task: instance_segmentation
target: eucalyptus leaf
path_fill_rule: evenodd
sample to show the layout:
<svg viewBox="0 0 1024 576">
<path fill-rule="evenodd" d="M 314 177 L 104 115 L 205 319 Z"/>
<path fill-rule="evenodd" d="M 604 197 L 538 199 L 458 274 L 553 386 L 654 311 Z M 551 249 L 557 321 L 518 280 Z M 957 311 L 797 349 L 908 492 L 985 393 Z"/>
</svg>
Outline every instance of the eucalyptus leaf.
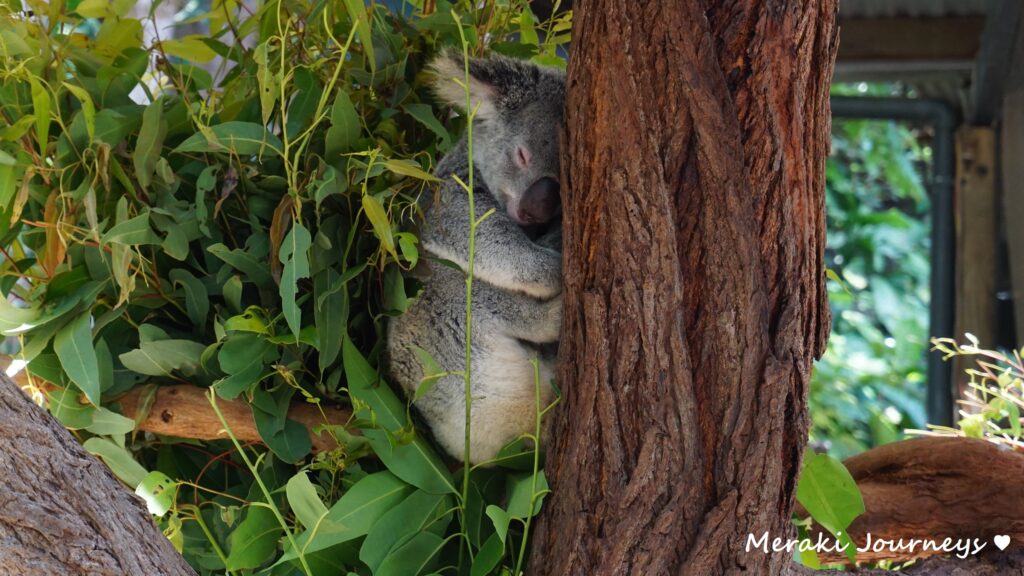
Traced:
<svg viewBox="0 0 1024 576">
<path fill-rule="evenodd" d="M 254 504 L 247 507 L 245 516 L 241 523 L 229 534 L 228 543 L 229 552 L 227 556 L 226 569 L 234 571 L 257 568 L 270 559 L 276 550 L 278 542 L 284 532 L 272 511 L 264 505 Z"/>
<path fill-rule="evenodd" d="M 54 350 L 65 372 L 73 383 L 84 393 L 91 403 L 98 406 L 100 402 L 101 384 L 97 359 L 92 339 L 90 314 L 82 314 L 59 331 L 54 338 Z"/>
<path fill-rule="evenodd" d="M 238 155 L 252 155 L 266 153 L 282 154 L 283 144 L 279 138 L 257 123 L 232 121 L 209 127 L 209 139 L 205 133 L 198 133 L 187 139 L 175 148 L 174 152 L 182 153 L 191 152 L 231 152 Z"/>
<path fill-rule="evenodd" d="M 301 222 L 296 221 L 282 243 L 279 255 L 280 262 L 284 265 L 280 286 L 280 292 L 284 315 L 289 327 L 297 339 L 301 328 L 301 311 L 296 301 L 296 296 L 299 290 L 298 283 L 300 279 L 308 278 L 310 273 L 309 260 L 309 251 L 312 241 L 311 235 Z"/>
</svg>

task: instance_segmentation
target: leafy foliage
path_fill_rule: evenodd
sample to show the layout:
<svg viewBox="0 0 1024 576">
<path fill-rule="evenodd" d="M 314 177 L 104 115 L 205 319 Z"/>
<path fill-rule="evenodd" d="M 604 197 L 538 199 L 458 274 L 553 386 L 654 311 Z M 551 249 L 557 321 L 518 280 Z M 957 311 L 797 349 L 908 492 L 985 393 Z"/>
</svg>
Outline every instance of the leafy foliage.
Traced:
<svg viewBox="0 0 1024 576">
<path fill-rule="evenodd" d="M 405 225 L 416 216 L 420 194 L 430 194 L 431 170 L 466 122 L 434 106 L 422 67 L 441 46 L 466 44 L 474 55 L 493 50 L 558 65 L 557 47 L 568 40 L 569 15 L 538 25 L 525 3 L 406 2 L 397 9 L 357 0 L 260 2 L 252 9 L 231 1 L 214 1 L 209 12 L 187 15 L 182 24 L 206 33 L 172 38 L 149 17 L 132 17 L 134 2 L 29 1 L 0 6 L 0 116 L 4 120 L 0 135 L 0 331 L 18 339 L 34 393 L 159 514 L 166 534 L 202 574 L 426 574 L 442 570 L 479 575 L 522 569 L 527 529 L 547 489 L 537 454 L 522 454 L 522 443 L 509 449 L 506 468 L 479 468 L 454 476 L 377 371 L 386 317 L 403 312 L 419 288 L 401 275 L 420 259 L 416 238 Z M 239 398 L 248 403 L 267 449 L 228 441 L 201 443 L 134 433 L 135 422 L 120 415 L 118 400 L 126 391 L 173 383 L 188 383 L 211 388 L 211 403 Z M 355 416 L 346 428 L 323 425 L 318 432 L 335 436 L 341 448 L 313 455 L 305 428 L 286 417 L 289 404 L 301 402 L 350 404 Z"/>
<path fill-rule="evenodd" d="M 842 458 L 897 439 L 902 428 L 924 427 L 925 357 L 927 351 L 930 262 L 929 201 L 921 175 L 926 173 L 931 154 L 920 131 L 898 122 L 836 119 L 833 123 L 832 153 L 826 166 L 828 243 L 825 262 L 840 280 L 827 283 L 834 321 L 827 351 L 815 367 L 810 394 L 813 441 L 827 443 L 831 453 Z M 836 86 L 833 93 L 891 97 L 898 88 L 890 85 Z"/>
<path fill-rule="evenodd" d="M 969 378 L 964 400 L 959 401 L 962 407 L 956 429 L 930 425 L 933 434 L 985 439 L 1019 451 L 1024 449 L 1024 434 L 1022 430 L 1021 413 L 1024 408 L 1024 363 L 1021 350 L 1013 350 L 1009 353 L 982 348 L 978 339 L 970 334 L 966 334 L 968 343 L 961 344 L 950 338 L 932 338 L 933 349 L 943 354 L 945 360 L 958 356 L 974 358 L 976 367 L 964 369 Z M 922 431 L 913 431 L 919 434 L 928 434 Z"/>
</svg>

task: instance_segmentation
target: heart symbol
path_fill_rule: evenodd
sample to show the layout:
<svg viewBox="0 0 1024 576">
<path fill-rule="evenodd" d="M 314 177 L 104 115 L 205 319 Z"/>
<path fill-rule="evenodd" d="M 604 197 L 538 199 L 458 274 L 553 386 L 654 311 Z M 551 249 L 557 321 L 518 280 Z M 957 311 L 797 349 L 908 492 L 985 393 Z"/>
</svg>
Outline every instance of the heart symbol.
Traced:
<svg viewBox="0 0 1024 576">
<path fill-rule="evenodd" d="M 1007 535 L 996 535 L 993 540 L 995 545 L 1001 550 L 1005 550 L 1010 542 L 1010 537 Z"/>
</svg>

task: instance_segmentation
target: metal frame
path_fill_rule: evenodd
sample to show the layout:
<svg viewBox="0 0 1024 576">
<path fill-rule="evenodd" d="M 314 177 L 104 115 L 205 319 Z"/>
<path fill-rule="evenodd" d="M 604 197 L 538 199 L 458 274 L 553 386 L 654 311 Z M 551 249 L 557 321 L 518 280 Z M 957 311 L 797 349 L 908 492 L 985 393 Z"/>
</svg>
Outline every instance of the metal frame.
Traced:
<svg viewBox="0 0 1024 576">
<path fill-rule="evenodd" d="M 941 101 L 892 98 L 832 96 L 831 101 L 833 118 L 907 121 L 925 123 L 934 127 L 932 179 L 930 187 L 932 224 L 931 241 L 931 294 L 929 332 L 931 337 L 953 337 L 955 314 L 955 235 L 953 211 L 953 198 L 955 171 L 955 144 L 956 114 L 951 106 Z M 927 411 L 929 424 L 949 426 L 953 424 L 954 396 L 952 386 L 952 367 L 936 352 L 929 352 L 927 359 Z"/>
</svg>

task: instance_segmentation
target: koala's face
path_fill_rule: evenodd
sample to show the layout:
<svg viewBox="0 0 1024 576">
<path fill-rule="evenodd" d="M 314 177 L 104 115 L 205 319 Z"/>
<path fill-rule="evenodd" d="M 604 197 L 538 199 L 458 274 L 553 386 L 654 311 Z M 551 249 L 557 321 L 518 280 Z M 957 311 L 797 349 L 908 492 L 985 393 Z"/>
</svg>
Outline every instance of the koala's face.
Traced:
<svg viewBox="0 0 1024 576">
<path fill-rule="evenodd" d="M 559 176 L 559 139 L 563 123 L 565 94 L 563 71 L 509 58 L 493 57 L 470 60 L 470 95 L 472 104 L 477 109 L 473 133 L 474 164 L 487 187 L 512 219 L 524 226 L 548 223 L 560 213 Z M 446 55 L 438 59 L 433 66 L 439 77 L 436 92 L 452 105 L 465 108 L 465 90 L 450 78 L 464 78 L 461 56 Z"/>
</svg>

